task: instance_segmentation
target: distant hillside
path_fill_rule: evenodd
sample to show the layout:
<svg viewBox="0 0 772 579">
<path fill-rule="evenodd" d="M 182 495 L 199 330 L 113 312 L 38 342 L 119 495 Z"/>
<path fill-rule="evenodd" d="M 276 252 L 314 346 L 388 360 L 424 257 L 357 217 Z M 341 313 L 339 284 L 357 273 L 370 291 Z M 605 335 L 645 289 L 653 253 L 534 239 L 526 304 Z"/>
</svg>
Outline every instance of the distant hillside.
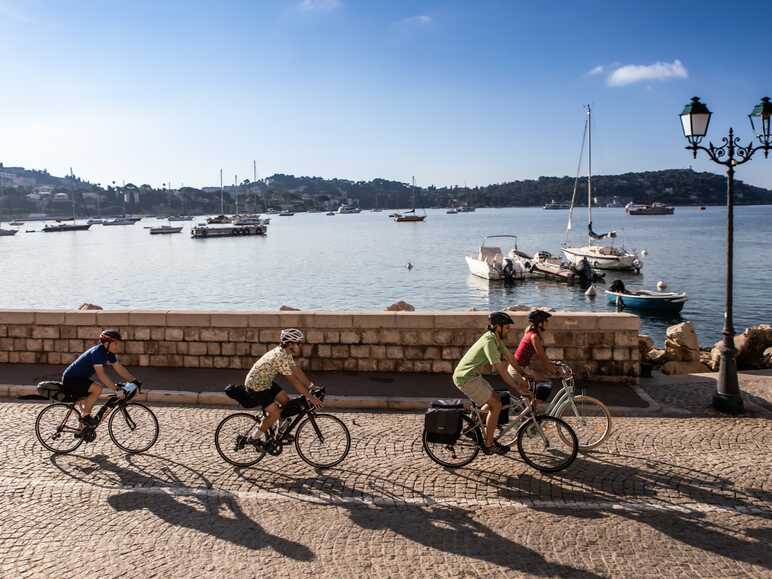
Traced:
<svg viewBox="0 0 772 579">
<path fill-rule="evenodd" d="M 611 175 L 593 176 L 593 196 L 600 200 L 616 198 L 621 201 L 633 201 L 639 203 L 658 201 L 676 205 L 713 204 L 725 204 L 726 181 L 723 176 L 705 172 L 700 173 L 687 169 L 679 169 Z M 480 206 L 541 206 L 550 201 L 570 201 L 575 181 L 573 177 L 541 177 L 534 180 L 524 180 L 471 188 L 457 187 L 417 188 L 418 205 L 428 207 L 445 207 L 453 203 L 458 205 L 469 204 Z M 271 189 L 328 198 L 348 197 L 359 202 L 361 207 L 404 207 L 410 205 L 412 196 L 410 184 L 380 179 L 358 182 L 339 179 L 326 180 L 318 177 L 296 177 L 289 175 L 275 175 L 267 180 Z M 746 184 L 736 178 L 735 183 L 736 202 L 742 204 L 772 204 L 772 191 Z M 586 179 L 580 181 L 577 193 L 577 204 L 586 204 Z"/>
<path fill-rule="evenodd" d="M 241 211 L 264 211 L 268 208 L 293 208 L 299 210 L 336 209 L 340 203 L 351 203 L 363 208 L 402 208 L 411 206 L 414 193 L 417 207 L 447 207 L 452 205 L 495 206 L 542 206 L 550 200 L 569 202 L 575 185 L 573 177 L 544 177 L 471 188 L 461 187 L 416 187 L 415 193 L 409 183 L 379 179 L 360 181 L 276 174 L 258 182 L 244 181 L 239 187 L 227 186 L 222 200 L 224 212 L 230 212 Z M 77 214 L 166 213 L 216 213 L 220 211 L 221 197 L 219 187 L 187 188 L 170 191 L 148 185 L 101 186 L 83 181 L 76 176 L 54 177 L 47 172 L 0 165 L 0 215 L 34 212 L 65 215 L 71 214 L 74 206 Z M 711 173 L 681 169 L 593 176 L 593 195 L 601 205 L 614 198 L 621 203 L 632 201 L 638 203 L 658 201 L 674 205 L 712 205 L 725 203 L 725 177 Z M 736 202 L 740 204 L 772 204 L 772 191 L 735 180 Z M 577 192 L 577 205 L 586 204 L 586 180 L 580 180 Z M 41 188 L 49 190 L 47 195 L 39 192 Z"/>
</svg>

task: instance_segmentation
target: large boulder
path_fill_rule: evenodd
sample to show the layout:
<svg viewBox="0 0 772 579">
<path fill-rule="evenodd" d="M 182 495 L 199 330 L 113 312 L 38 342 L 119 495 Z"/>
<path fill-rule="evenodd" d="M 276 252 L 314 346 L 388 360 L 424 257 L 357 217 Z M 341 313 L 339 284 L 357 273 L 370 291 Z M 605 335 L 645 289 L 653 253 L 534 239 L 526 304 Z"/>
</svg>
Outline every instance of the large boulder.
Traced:
<svg viewBox="0 0 772 579">
<path fill-rule="evenodd" d="M 651 351 L 656 348 L 654 341 L 650 336 L 646 335 L 639 335 L 638 337 L 639 339 L 638 344 L 640 356 L 640 360 L 648 360 L 648 356 Z"/>
<path fill-rule="evenodd" d="M 278 309 L 281 311 L 302 311 L 298 308 L 292 307 L 287 305 L 283 305 Z"/>
<path fill-rule="evenodd" d="M 78 310 L 84 310 L 82 311 L 91 310 L 104 310 L 101 306 L 89 303 L 84 303 L 79 306 Z"/>
<path fill-rule="evenodd" d="M 385 311 L 415 311 L 415 307 L 408 303 L 401 300 L 387 307 Z"/>
<path fill-rule="evenodd" d="M 737 352 L 736 360 L 738 370 L 762 369 L 770 365 L 765 351 L 772 346 L 772 325 L 762 324 L 747 328 L 742 334 L 734 336 L 734 346 Z M 710 366 L 715 370 L 719 368 L 720 350 L 724 340 L 719 340 L 714 346 L 710 354 Z"/>
<path fill-rule="evenodd" d="M 686 321 L 668 328 L 666 333 L 665 346 L 666 353 L 668 361 L 699 362 L 700 356 L 699 343 L 692 322 Z"/>
<path fill-rule="evenodd" d="M 710 368 L 701 362 L 697 361 L 677 361 L 673 360 L 665 363 L 661 368 L 662 372 L 667 375 L 674 375 L 700 373 L 710 372 Z"/>
</svg>

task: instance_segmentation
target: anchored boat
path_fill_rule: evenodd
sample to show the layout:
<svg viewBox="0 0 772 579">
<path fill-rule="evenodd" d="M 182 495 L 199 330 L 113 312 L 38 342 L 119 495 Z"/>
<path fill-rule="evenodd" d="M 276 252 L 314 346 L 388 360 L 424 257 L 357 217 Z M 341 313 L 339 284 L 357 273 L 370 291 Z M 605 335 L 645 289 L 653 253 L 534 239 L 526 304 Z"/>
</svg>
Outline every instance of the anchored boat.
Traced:
<svg viewBox="0 0 772 579">
<path fill-rule="evenodd" d="M 669 313 L 680 313 L 688 299 L 686 292 L 654 292 L 646 290 L 628 291 L 621 280 L 615 280 L 606 292 L 609 303 L 615 304 L 618 309 L 628 308 L 652 312 Z"/>
<path fill-rule="evenodd" d="M 513 235 L 492 235 L 484 238 L 476 256 L 464 256 L 471 274 L 484 279 L 497 281 L 504 280 L 521 280 L 526 278 L 527 272 L 523 262 L 524 259 L 531 259 L 528 255 L 518 250 L 517 245 L 517 237 Z M 512 246 L 505 257 L 500 246 L 488 244 L 489 240 L 500 239 L 512 240 Z"/>
<path fill-rule="evenodd" d="M 622 270 L 639 272 L 643 266 L 642 260 L 636 253 L 626 250 L 623 246 L 603 245 L 596 242 L 598 241 L 617 238 L 615 230 L 599 234 L 593 231 L 592 214 L 593 199 L 592 195 L 591 164 L 591 109 L 587 106 L 583 141 L 580 151 L 578 168 L 571 202 L 566 230 L 566 239 L 562 245 L 562 251 L 567 260 L 578 267 L 585 258 L 594 269 L 609 270 Z M 568 234 L 572 227 L 572 217 L 580 175 L 585 142 L 587 142 L 588 162 L 587 190 L 588 194 L 588 245 L 581 246 L 569 245 L 568 240 Z"/>
</svg>

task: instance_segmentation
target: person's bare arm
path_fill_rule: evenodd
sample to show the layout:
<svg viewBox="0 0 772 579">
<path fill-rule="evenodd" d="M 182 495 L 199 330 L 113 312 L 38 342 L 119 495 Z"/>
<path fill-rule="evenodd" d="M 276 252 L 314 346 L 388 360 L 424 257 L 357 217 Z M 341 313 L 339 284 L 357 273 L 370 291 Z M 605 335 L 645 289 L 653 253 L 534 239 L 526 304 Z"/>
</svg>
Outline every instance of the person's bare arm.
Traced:
<svg viewBox="0 0 772 579">
<path fill-rule="evenodd" d="M 95 373 L 99 382 L 112 390 L 118 389 L 115 383 L 107 374 L 104 369 L 103 365 L 95 365 L 94 367 Z"/>
<path fill-rule="evenodd" d="M 116 373 L 122 378 L 127 381 L 133 381 L 136 379 L 121 363 L 117 362 L 112 365 L 112 366 Z"/>
<path fill-rule="evenodd" d="M 528 389 L 526 379 L 516 380 L 508 373 L 507 368 L 510 364 L 507 360 L 503 360 L 493 366 L 495 368 L 501 378 L 513 392 L 526 397 L 531 397 L 531 394 Z"/>
<path fill-rule="evenodd" d="M 309 391 L 313 384 L 300 367 L 296 366 L 292 369 L 292 374 L 288 375 L 287 378 L 296 390 L 302 394 L 316 407 L 321 406 L 321 401 Z"/>
<path fill-rule="evenodd" d="M 543 344 L 541 337 L 537 335 L 532 337 L 532 342 L 536 356 L 544 365 L 546 370 L 555 375 L 559 374 L 558 368 L 555 365 L 547 356 Z"/>
</svg>

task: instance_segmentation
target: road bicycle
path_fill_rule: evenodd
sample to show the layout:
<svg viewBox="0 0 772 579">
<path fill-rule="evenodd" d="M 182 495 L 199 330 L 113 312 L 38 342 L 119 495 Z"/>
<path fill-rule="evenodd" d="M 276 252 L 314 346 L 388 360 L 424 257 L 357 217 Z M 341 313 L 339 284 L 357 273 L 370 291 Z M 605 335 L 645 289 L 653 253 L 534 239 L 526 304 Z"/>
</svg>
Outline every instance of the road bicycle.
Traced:
<svg viewBox="0 0 772 579">
<path fill-rule="evenodd" d="M 249 439 L 249 435 L 266 415 L 262 406 L 258 408 L 257 413 L 240 412 L 229 415 L 220 422 L 215 431 L 215 445 L 218 453 L 227 462 L 238 467 L 248 467 L 257 463 L 267 454 L 277 456 L 281 454 L 285 445 L 293 443 L 300 458 L 308 464 L 316 468 L 331 468 L 344 460 L 349 452 L 351 444 L 351 438 L 349 430 L 341 420 L 330 414 L 318 412 L 304 397 L 294 397 L 283 407 L 280 420 L 269 429 L 262 443 Z M 322 387 L 311 389 L 312 394 L 320 400 L 324 399 L 325 393 Z"/>
<path fill-rule="evenodd" d="M 536 415 L 531 400 L 522 403 L 522 411 L 501 427 L 495 439 L 508 449 L 514 442 L 522 459 L 529 465 L 542 472 L 553 473 L 567 468 L 576 458 L 579 446 L 576 435 L 567 423 L 555 416 Z M 450 443 L 430 442 L 429 435 L 425 430 L 423 437 L 423 446 L 428 456 L 435 462 L 447 468 L 458 468 L 469 464 L 476 458 L 484 443 L 484 422 L 480 408 L 475 405 L 461 414 L 461 431 L 457 441 Z M 515 431 L 509 443 L 503 442 L 513 430 Z M 507 404 L 502 411 L 508 410 L 514 404 Z"/>
<path fill-rule="evenodd" d="M 74 451 L 84 442 L 89 443 L 95 441 L 97 428 L 107 419 L 107 428 L 109 436 L 116 446 L 127 453 L 135 454 L 147 451 L 156 443 L 159 433 L 159 423 L 153 412 L 143 404 L 129 401 L 139 392 L 139 387 L 133 383 L 119 383 L 117 387 L 125 393 L 122 399 L 115 395 L 110 396 L 95 415 L 97 422 L 93 425 L 86 425 L 81 420 L 82 413 L 77 403 L 85 397 L 68 394 L 62 391 L 62 382 L 41 382 L 38 386 L 38 391 L 55 402 L 47 406 L 38 414 L 35 424 L 35 433 L 40 443 L 47 449 L 56 454 L 66 454 Z"/>
<path fill-rule="evenodd" d="M 579 449 L 583 451 L 596 448 L 606 440 L 612 431 L 612 416 L 605 404 L 596 398 L 587 395 L 581 390 L 577 395 L 573 371 L 571 367 L 561 362 L 554 362 L 561 374 L 561 380 L 562 386 L 546 406 L 538 409 L 539 413 L 559 418 L 571 426 L 579 441 Z M 514 432 L 510 429 L 508 433 L 503 433 L 501 443 L 506 445 L 514 442 Z M 529 379 L 530 389 L 535 390 L 535 384 Z"/>
</svg>

